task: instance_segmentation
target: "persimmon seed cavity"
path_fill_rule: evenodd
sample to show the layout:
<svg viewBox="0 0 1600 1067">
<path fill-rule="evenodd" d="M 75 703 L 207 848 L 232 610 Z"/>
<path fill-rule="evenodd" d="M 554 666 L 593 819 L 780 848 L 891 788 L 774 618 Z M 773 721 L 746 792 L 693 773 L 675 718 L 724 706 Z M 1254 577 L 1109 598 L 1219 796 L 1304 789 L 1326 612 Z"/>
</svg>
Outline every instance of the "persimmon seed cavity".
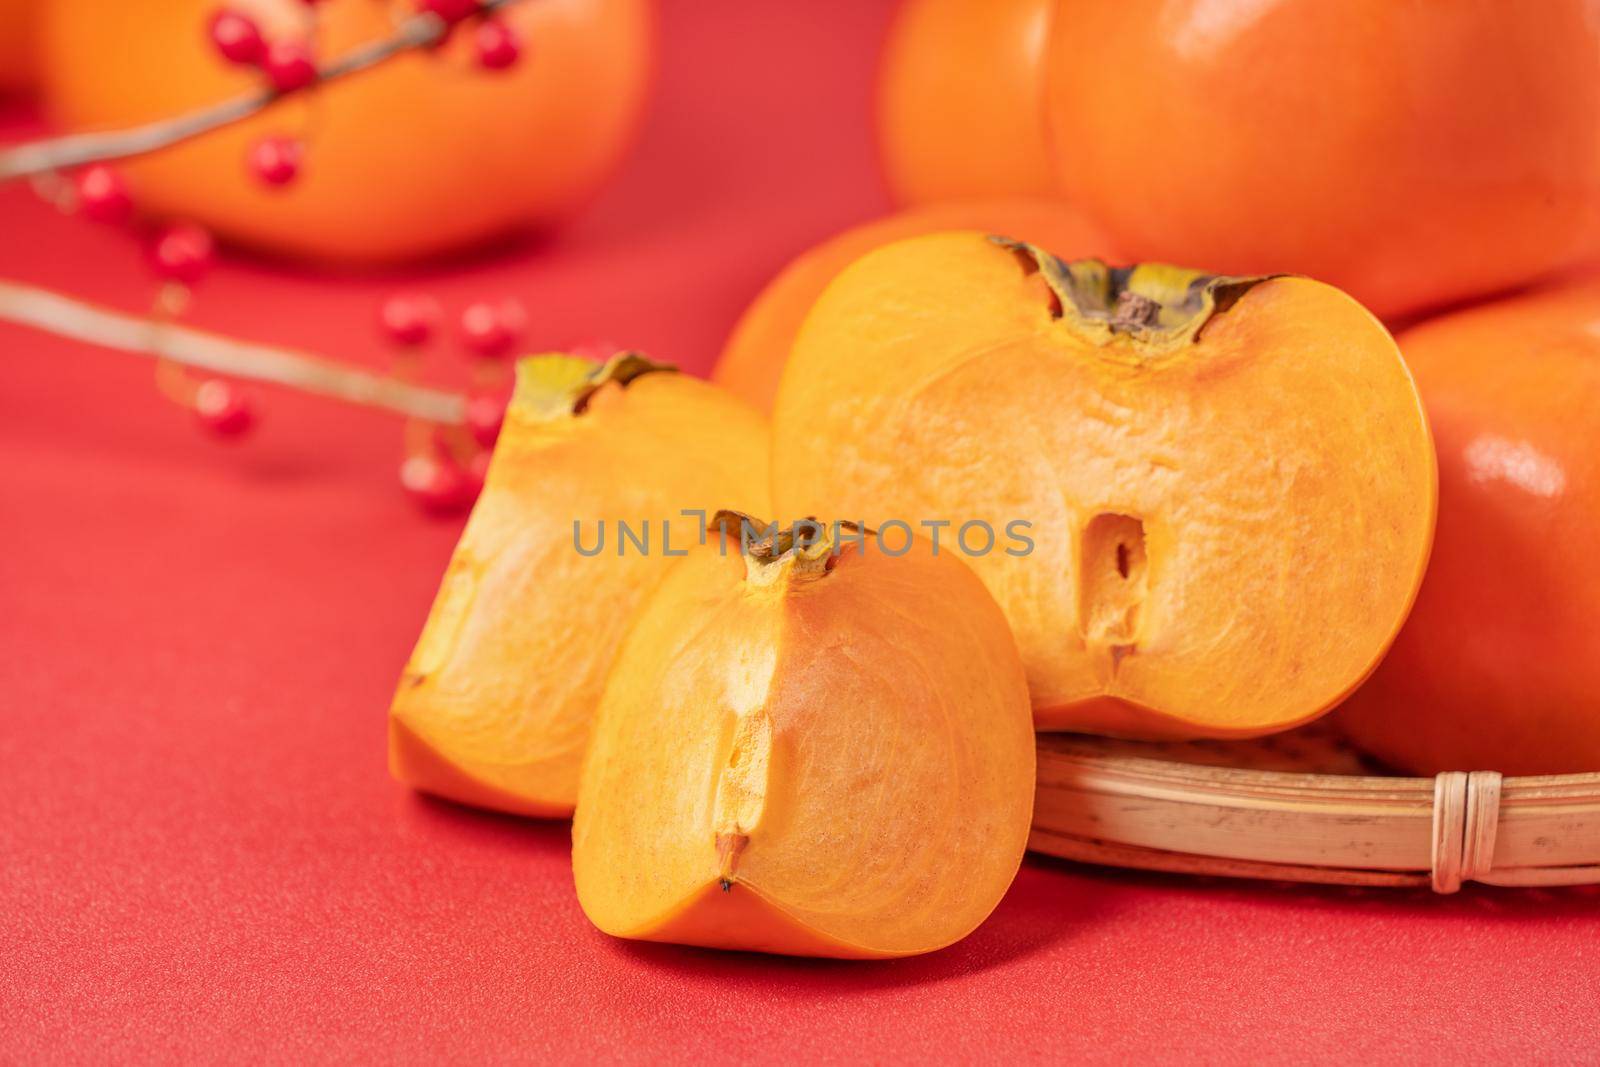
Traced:
<svg viewBox="0 0 1600 1067">
<path fill-rule="evenodd" d="M 1079 625 L 1084 638 L 1090 645 L 1119 646 L 1124 653 L 1137 643 L 1143 604 L 1147 594 L 1147 550 L 1143 523 L 1138 518 L 1116 513 L 1102 513 L 1094 516 L 1084 528 L 1080 543 Z"/>
</svg>

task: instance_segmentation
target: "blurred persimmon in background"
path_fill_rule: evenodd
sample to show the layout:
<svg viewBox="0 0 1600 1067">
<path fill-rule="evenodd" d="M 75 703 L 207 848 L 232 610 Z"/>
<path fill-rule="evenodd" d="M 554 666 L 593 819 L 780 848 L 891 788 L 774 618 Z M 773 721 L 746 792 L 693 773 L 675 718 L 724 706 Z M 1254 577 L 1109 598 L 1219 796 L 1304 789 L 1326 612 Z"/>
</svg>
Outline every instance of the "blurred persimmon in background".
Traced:
<svg viewBox="0 0 1600 1067">
<path fill-rule="evenodd" d="M 889 187 L 906 204 L 1000 196 L 1047 197 L 1055 191 L 1053 154 L 1047 143 L 1041 112 L 1047 60 L 1047 37 L 1059 0 L 909 0 L 901 6 L 882 59 L 878 105 L 880 151 Z"/>
<path fill-rule="evenodd" d="M 519 62 L 494 71 L 479 66 L 469 21 L 436 50 L 398 57 L 379 69 L 301 92 L 249 120 L 125 165 L 139 207 L 154 214 L 194 219 L 232 240 L 282 253 L 331 261 L 386 262 L 450 250 L 558 220 L 582 204 L 618 160 L 638 121 L 652 67 L 653 18 L 650 0 L 525 0 L 495 14 L 523 44 Z M 207 38 L 216 0 L 164 0 L 159 4 L 108 3 L 103 0 L 57 0 L 44 10 L 41 45 L 47 104 L 60 123 L 74 131 L 120 127 L 171 116 L 251 90 L 262 82 L 255 68 L 228 64 Z M 309 40 L 323 62 L 391 32 L 413 5 L 372 0 L 231 0 L 229 7 L 253 18 L 268 41 Z M 281 188 L 262 182 L 246 168 L 251 147 L 270 135 L 305 141 L 303 172 Z"/>
<path fill-rule="evenodd" d="M 1439 454 L 1440 501 L 1434 554 L 1412 614 L 1378 672 L 1337 712 L 1337 720 L 1360 746 L 1407 772 L 1495 769 L 1508 774 L 1578 773 L 1600 768 L 1600 391 L 1600 278 L 1435 318 L 1402 334 L 1399 340 L 1427 406 Z"/>
<path fill-rule="evenodd" d="M 0 93 L 32 87 L 35 71 L 34 27 L 37 21 L 38 0 L 0 0 Z"/>
<path fill-rule="evenodd" d="M 1081 212 L 1063 204 L 1046 200 L 1013 199 L 935 204 L 910 209 L 860 225 L 830 238 L 793 260 L 762 290 L 737 323 L 712 374 L 714 380 L 764 412 L 771 412 L 787 357 L 803 320 L 829 282 L 853 261 L 875 248 L 908 237 L 948 230 L 977 229 L 1047 247 L 1071 258 L 1091 257 L 1114 258 L 1107 238 Z"/>
<path fill-rule="evenodd" d="M 901 202 L 1033 194 L 1046 186 L 1100 223 L 1130 258 L 1196 264 L 1229 274 L 1294 271 L 1334 283 L 1386 316 L 1508 289 L 1594 256 L 1600 234 L 1600 24 L 1591 0 L 1546 0 L 1536 5 L 1475 0 L 1401 4 L 1383 0 L 908 0 L 890 37 L 880 84 L 880 138 L 887 179 Z"/>
</svg>

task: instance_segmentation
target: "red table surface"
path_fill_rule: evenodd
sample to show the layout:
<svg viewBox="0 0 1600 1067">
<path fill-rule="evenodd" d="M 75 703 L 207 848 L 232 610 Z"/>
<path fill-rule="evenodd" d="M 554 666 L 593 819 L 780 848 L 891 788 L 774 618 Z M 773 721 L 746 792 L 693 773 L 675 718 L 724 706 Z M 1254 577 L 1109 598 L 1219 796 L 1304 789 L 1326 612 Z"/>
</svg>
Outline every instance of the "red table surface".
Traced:
<svg viewBox="0 0 1600 1067">
<path fill-rule="evenodd" d="M 1600 893 L 1472 888 L 1458 896 L 1291 887 L 1120 873 L 1031 858 L 994 916 L 964 943 L 926 958 L 871 964 L 795 960 L 616 942 L 589 927 L 572 894 L 567 826 L 483 814 L 414 796 L 386 776 L 384 710 L 460 525 L 421 519 L 396 486 L 397 427 L 390 418 L 290 395 L 267 395 L 260 433 L 236 447 L 212 445 L 155 395 L 147 362 L 0 326 L 0 1061 L 381 1061 L 578 1060 L 729 1063 L 795 1056 L 818 1061 L 1171 1058 L 1189 1060 L 1596 1061 L 1600 1056 Z M 885 210 L 869 130 L 872 68 L 888 12 L 885 4 L 700 2 L 665 5 L 659 90 L 640 142 L 615 181 L 576 225 L 540 245 L 388 279 L 332 277 L 232 258 L 204 285 L 194 317 L 205 326 L 377 363 L 384 355 L 370 323 L 377 300 L 402 280 L 457 304 L 474 294 L 517 293 L 531 306 L 539 346 L 598 334 L 704 370 L 743 303 L 786 258 L 837 229 Z M 53 214 L 22 188 L 0 191 L 0 274 L 135 309 L 150 291 L 132 241 Z M 36 129 L 26 109 L 11 109 L 4 133 Z"/>
</svg>

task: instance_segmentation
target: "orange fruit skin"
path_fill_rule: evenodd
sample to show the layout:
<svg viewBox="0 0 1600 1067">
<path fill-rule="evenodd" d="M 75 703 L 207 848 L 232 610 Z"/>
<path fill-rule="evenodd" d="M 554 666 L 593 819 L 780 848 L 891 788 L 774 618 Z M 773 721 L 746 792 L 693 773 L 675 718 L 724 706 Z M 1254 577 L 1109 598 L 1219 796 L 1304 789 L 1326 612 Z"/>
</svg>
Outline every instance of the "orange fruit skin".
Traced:
<svg viewBox="0 0 1600 1067">
<path fill-rule="evenodd" d="M 1054 191 L 1054 170 L 1043 114 L 1050 26 L 1058 0 L 912 0 L 901 5 L 887 40 L 880 66 L 877 101 L 880 157 L 887 185 L 901 202 L 919 204 L 956 199 L 1047 196 Z"/>
<path fill-rule="evenodd" d="M 1035 746 L 1021 661 L 1000 610 L 968 567 L 920 539 L 894 557 L 869 536 L 866 546 L 844 546 L 827 571 L 800 576 L 794 567 L 767 578 L 746 567 L 734 533 L 726 556 L 713 545 L 681 561 L 639 613 L 609 678 L 584 773 L 573 829 L 575 882 L 582 909 L 600 929 L 615 936 L 736 949 L 849 958 L 892 958 L 936 950 L 965 936 L 989 915 L 1015 877 L 1029 834 L 1035 779 Z"/>
<path fill-rule="evenodd" d="M 1189 263 L 1232 275 L 1289 271 L 1334 283 L 1385 317 L 1501 291 L 1595 256 L 1600 235 L 1600 23 L 1589 0 L 1548 0 L 1532 18 L 1524 6 L 1489 0 L 1408 4 L 1382 0 L 1058 0 L 1050 24 L 1042 118 L 1056 192 L 1103 226 L 1132 260 Z M 897 44 L 897 48 L 943 50 L 939 68 L 981 73 L 1018 45 L 992 46 L 976 32 L 962 39 Z M 898 98 L 934 92 L 930 75 L 902 65 L 883 91 Z M 1015 188 L 1013 169 L 999 160 L 982 192 L 999 196 Z M 920 200 L 919 185 L 891 170 L 892 183 L 905 201 Z M 953 122 L 945 153 L 957 152 L 970 127 Z"/>
<path fill-rule="evenodd" d="M 1358 744 L 1397 767 L 1419 774 L 1493 769 L 1513 775 L 1600 771 L 1600 446 L 1600 280 L 1590 280 L 1451 314 L 1412 328 L 1399 338 L 1428 408 L 1439 452 L 1440 508 L 1434 555 L 1412 615 L 1377 673 L 1338 712 L 1335 719 Z"/>
<path fill-rule="evenodd" d="M 326 262 L 383 263 L 431 255 L 557 222 L 581 205 L 618 161 L 636 126 L 651 72 L 654 32 L 650 0 L 541 0 L 512 6 L 500 14 L 520 33 L 526 52 L 509 70 L 490 72 L 476 67 L 467 26 L 434 53 L 415 53 L 282 102 L 262 115 L 125 165 L 140 207 L 156 215 L 189 217 L 244 245 Z M 160 4 L 121 4 L 95 0 L 58 0 L 47 7 L 42 36 L 46 101 L 59 123 L 72 130 L 116 128 L 177 114 L 254 89 L 261 79 L 215 55 L 205 33 L 212 0 L 165 0 Z M 410 6 L 365 0 L 326 0 L 316 5 L 316 51 L 324 61 L 393 31 L 393 17 Z M 304 137 L 307 151 L 299 176 L 287 186 L 270 188 L 246 171 L 248 146 L 268 134 Z M 234 6 L 255 16 L 269 39 L 309 34 L 311 7 L 298 0 L 241 0 Z"/>
<path fill-rule="evenodd" d="M 393 776 L 419 790 L 470 805 L 522 815 L 554 817 L 570 816 L 577 794 L 579 772 L 604 680 L 632 613 L 675 560 L 699 535 L 699 519 L 680 514 L 686 507 L 711 513 L 727 502 L 766 507 L 766 423 L 756 412 L 703 380 L 655 371 L 621 386 L 613 382 L 594 395 L 583 414 L 546 417 L 532 410 L 539 376 L 523 371 L 530 365 L 590 368 L 587 361 L 542 357 L 526 361 L 479 499 L 455 549 L 426 623 L 403 673 L 390 710 L 390 766 Z M 637 532 L 648 522 L 649 551 L 619 549 L 619 520 Z M 573 540 L 593 550 L 603 522 L 605 540 L 599 553 L 580 554 Z"/>
<path fill-rule="evenodd" d="M 713 372 L 712 379 L 764 412 L 771 412 L 790 349 L 807 313 L 830 281 L 851 262 L 874 248 L 909 236 L 955 229 L 978 229 L 1026 240 L 1074 257 L 1115 258 L 1108 239 L 1079 212 L 1065 205 L 1042 200 L 1015 199 L 933 204 L 916 207 L 857 226 L 825 241 L 793 260 L 761 291 L 736 324 Z"/>
<path fill-rule="evenodd" d="M 997 533 L 1025 521 L 1031 548 L 978 550 L 965 557 L 1007 613 L 1027 667 L 1036 726 L 1153 739 L 1251 736 L 1288 728 L 1333 708 L 1371 673 L 1404 621 L 1427 564 L 1437 491 L 1434 453 L 1420 399 L 1392 338 L 1364 307 L 1327 285 L 1297 276 L 1259 280 L 1170 349 L 1123 334 L 1106 337 L 1048 300 L 1037 271 L 978 232 L 924 235 L 875 249 L 835 278 L 804 323 L 780 391 L 773 422 L 773 500 L 783 515 L 841 514 L 871 526 L 902 522 L 984 523 Z"/>
<path fill-rule="evenodd" d="M 38 0 L 0 0 L 0 91 L 24 90 L 33 86 L 36 75 L 36 56 L 35 27 L 37 20 Z"/>
</svg>

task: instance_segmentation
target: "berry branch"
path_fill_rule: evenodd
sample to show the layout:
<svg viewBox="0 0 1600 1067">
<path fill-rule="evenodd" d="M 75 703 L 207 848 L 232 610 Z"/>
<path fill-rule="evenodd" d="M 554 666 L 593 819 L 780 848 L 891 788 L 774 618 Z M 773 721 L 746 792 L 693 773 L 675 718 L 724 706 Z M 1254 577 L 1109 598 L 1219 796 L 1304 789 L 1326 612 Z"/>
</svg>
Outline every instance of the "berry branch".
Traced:
<svg viewBox="0 0 1600 1067">
<path fill-rule="evenodd" d="M 126 181 L 106 162 L 156 152 L 245 118 L 286 97 L 371 68 L 405 52 L 434 47 L 471 19 L 478 65 L 491 72 L 517 64 L 524 48 L 515 31 L 492 13 L 521 0 L 411 0 L 413 13 L 394 24 L 393 32 L 319 67 L 310 39 L 292 36 L 269 41 L 249 14 L 228 5 L 215 10 L 207 26 L 211 44 L 225 61 L 254 69 L 262 82 L 253 93 L 132 129 L 78 134 L 0 149 L 0 183 L 25 176 L 56 209 L 99 223 L 129 227 L 140 237 L 159 285 L 149 316 L 128 315 L 46 289 L 0 280 L 0 322 L 14 322 L 56 335 L 153 358 L 157 389 L 217 438 L 239 438 L 255 423 L 254 405 L 235 380 L 255 381 L 398 414 L 405 418 L 401 486 L 424 510 L 453 515 L 470 506 L 480 490 L 506 411 L 506 359 L 517 346 L 527 319 L 517 300 L 477 301 L 462 312 L 458 340 L 473 361 L 472 390 L 464 394 L 418 384 L 423 348 L 433 340 L 441 309 L 427 296 L 395 295 L 383 304 L 378 323 L 397 355 L 389 373 L 376 372 L 312 354 L 225 337 L 176 323 L 214 261 L 214 240 L 205 228 L 190 221 L 140 220 Z M 295 181 L 304 147 L 299 140 L 276 136 L 258 139 L 245 158 L 251 175 L 270 186 Z"/>
<path fill-rule="evenodd" d="M 400 54 L 432 47 L 442 41 L 462 17 L 493 12 L 523 0 L 436 0 L 431 6 L 405 18 L 391 36 L 367 43 L 318 68 L 307 57 L 296 55 L 259 90 L 181 115 L 129 129 L 71 135 L 21 144 L 0 150 L 0 183 L 42 175 L 91 163 L 125 159 L 158 151 L 251 116 L 286 96 L 375 67 Z"/>
<path fill-rule="evenodd" d="M 361 406 L 378 408 L 437 424 L 461 425 L 467 422 L 468 398 L 461 394 L 413 384 L 314 355 L 272 346 L 240 341 L 193 328 L 115 311 L 43 289 L 0 280 L 0 320 L 30 326 L 56 335 L 127 352 L 146 355 L 214 373 L 279 385 Z"/>
</svg>

